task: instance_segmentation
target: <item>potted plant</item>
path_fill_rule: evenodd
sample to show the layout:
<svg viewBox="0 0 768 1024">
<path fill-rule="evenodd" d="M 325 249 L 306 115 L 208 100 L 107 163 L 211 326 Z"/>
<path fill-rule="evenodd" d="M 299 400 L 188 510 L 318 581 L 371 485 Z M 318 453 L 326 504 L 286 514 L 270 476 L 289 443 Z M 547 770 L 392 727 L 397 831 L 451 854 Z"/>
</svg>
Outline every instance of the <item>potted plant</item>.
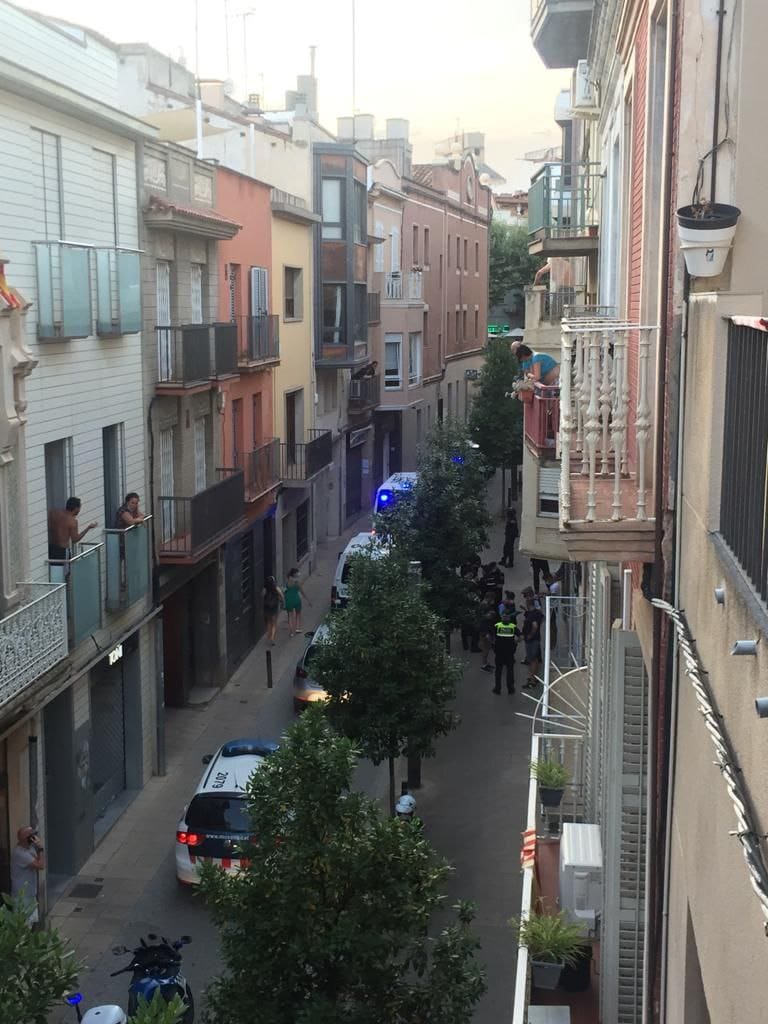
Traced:
<svg viewBox="0 0 768 1024">
<path fill-rule="evenodd" d="M 712 203 L 703 199 L 677 210 L 678 233 L 688 272 L 691 276 L 710 277 L 719 275 L 722 271 L 735 233 L 738 220 L 741 212 L 739 208 L 726 204 Z"/>
<path fill-rule="evenodd" d="M 531 763 L 531 771 L 538 784 L 539 796 L 542 804 L 546 807 L 555 808 L 560 806 L 565 787 L 570 780 L 570 774 L 567 768 L 558 761 L 549 759 L 536 761 Z"/>
<path fill-rule="evenodd" d="M 527 947 L 531 965 L 533 985 L 538 988 L 551 990 L 556 988 L 559 982 L 561 972 L 566 965 L 573 966 L 577 963 L 583 942 L 581 927 L 567 918 L 564 913 L 552 914 L 535 913 L 523 921 L 514 918 L 509 921 L 512 928 L 517 931 L 519 944 Z"/>
</svg>

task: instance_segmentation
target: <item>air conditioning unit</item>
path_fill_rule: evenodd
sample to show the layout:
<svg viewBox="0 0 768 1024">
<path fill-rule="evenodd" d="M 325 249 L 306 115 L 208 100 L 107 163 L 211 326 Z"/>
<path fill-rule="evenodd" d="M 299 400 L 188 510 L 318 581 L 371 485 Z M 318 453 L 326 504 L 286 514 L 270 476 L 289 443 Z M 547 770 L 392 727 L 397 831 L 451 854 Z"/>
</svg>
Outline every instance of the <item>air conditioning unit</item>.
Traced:
<svg viewBox="0 0 768 1024">
<path fill-rule="evenodd" d="M 592 80 L 589 62 L 581 59 L 577 64 L 574 76 L 572 109 L 574 117 L 588 118 L 597 117 L 599 113 L 595 84 Z"/>
<path fill-rule="evenodd" d="M 582 925 L 585 934 L 595 929 L 596 921 L 601 912 L 603 865 L 600 832 L 598 824 L 574 823 L 563 823 L 560 845 L 560 907 L 572 921 Z"/>
</svg>

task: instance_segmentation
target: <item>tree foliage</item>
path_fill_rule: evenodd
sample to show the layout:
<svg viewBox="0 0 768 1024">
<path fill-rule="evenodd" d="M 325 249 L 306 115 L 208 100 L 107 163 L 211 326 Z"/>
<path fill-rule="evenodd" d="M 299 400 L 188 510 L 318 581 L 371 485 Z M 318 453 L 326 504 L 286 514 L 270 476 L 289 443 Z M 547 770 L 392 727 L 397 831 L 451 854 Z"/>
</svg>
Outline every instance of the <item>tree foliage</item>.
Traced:
<svg viewBox="0 0 768 1024">
<path fill-rule="evenodd" d="M 53 1006 L 61 1002 L 65 994 L 76 987 L 79 966 L 67 942 L 54 930 L 33 930 L 28 923 L 30 906 L 27 901 L 3 897 L 3 903 L 0 907 L 0 1024 L 46 1024 L 48 1015 Z"/>
<path fill-rule="evenodd" d="M 137 1009 L 129 1019 L 129 1024 L 180 1024 L 187 1009 L 186 1004 L 178 994 L 174 995 L 173 999 L 167 1002 L 158 991 L 152 999 L 148 1001 L 143 997 L 139 996 Z"/>
<path fill-rule="evenodd" d="M 470 930 L 472 908 L 460 904 L 451 923 L 433 937 L 429 934 L 432 913 L 442 904 L 448 867 L 434 856 L 417 823 L 384 817 L 373 800 L 349 789 L 357 756 L 353 742 L 334 733 L 319 707 L 310 708 L 290 730 L 283 745 L 252 777 L 247 787 L 254 840 L 243 850 L 248 862 L 241 874 L 229 876 L 207 865 L 201 884 L 220 932 L 225 970 L 208 989 L 210 1024 L 235 1024 L 258 1019 L 259 1024 L 412 1024 L 417 1020 L 436 1024 L 466 1024 L 485 987 L 482 974 L 473 956 L 478 945 Z"/>
<path fill-rule="evenodd" d="M 542 257 L 531 256 L 528 251 L 529 236 L 525 228 L 510 225 L 498 220 L 493 220 L 491 224 L 490 237 L 489 276 L 489 306 L 497 306 L 503 304 L 508 293 L 513 292 L 517 301 L 522 303 L 524 286 L 532 284 L 536 271 L 545 261 Z"/>
<path fill-rule="evenodd" d="M 313 666 L 313 675 L 329 696 L 325 711 L 334 727 L 357 744 L 363 754 L 375 763 L 405 755 L 429 756 L 434 753 L 434 740 L 454 728 L 458 720 L 450 708 L 461 672 L 460 665 L 447 656 L 442 638 L 442 624 L 426 603 L 419 585 L 409 575 L 407 564 L 396 549 L 387 557 L 374 558 L 364 553 L 351 559 L 349 605 L 330 619 L 328 639 L 319 645 Z"/>
<path fill-rule="evenodd" d="M 469 594 L 458 573 L 460 567 L 487 546 L 490 517 L 486 508 L 485 491 L 487 464 L 473 443 L 464 424 L 451 420 L 434 425 L 419 459 L 419 478 L 409 500 L 400 500 L 384 520 L 383 529 L 391 534 L 396 547 L 409 558 L 421 562 L 423 577 L 427 585 L 426 598 L 434 612 L 450 627 L 457 627 L 471 614 Z"/>
<path fill-rule="evenodd" d="M 512 382 L 518 374 L 518 365 L 507 340 L 491 340 L 488 345 L 485 362 L 480 375 L 479 386 L 472 405 L 470 415 L 470 432 L 488 464 L 496 468 L 507 467 L 520 464 L 522 453 L 522 403 L 505 395 L 511 391 Z"/>
</svg>

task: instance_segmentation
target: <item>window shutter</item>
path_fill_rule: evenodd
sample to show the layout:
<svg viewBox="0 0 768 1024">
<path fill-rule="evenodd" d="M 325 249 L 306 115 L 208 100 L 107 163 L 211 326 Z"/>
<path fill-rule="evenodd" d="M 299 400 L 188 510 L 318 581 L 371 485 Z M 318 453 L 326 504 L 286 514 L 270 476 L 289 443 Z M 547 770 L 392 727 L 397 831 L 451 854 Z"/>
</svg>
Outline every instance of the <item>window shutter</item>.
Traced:
<svg viewBox="0 0 768 1024">
<path fill-rule="evenodd" d="M 250 272 L 250 283 L 251 315 L 256 316 L 264 315 L 268 314 L 269 310 L 268 277 L 268 269 L 260 267 L 251 267 Z"/>
<path fill-rule="evenodd" d="M 603 925 L 601 947 L 601 1018 L 621 1024 L 641 1024 L 643 1017 L 643 984 L 646 863 L 648 722 L 648 688 L 641 648 L 635 633 L 614 628 L 610 644 L 612 668 L 610 682 L 603 690 L 610 704 L 607 717 L 606 758 L 601 767 L 604 775 L 603 808 L 601 832 L 605 859 Z"/>
<path fill-rule="evenodd" d="M 202 265 L 192 263 L 191 268 L 190 291 L 191 313 L 191 319 L 192 323 L 199 324 L 203 322 L 203 269 Z"/>
<path fill-rule="evenodd" d="M 174 461 L 173 428 L 160 430 L 160 497 L 174 497 Z M 167 542 L 174 535 L 175 525 L 175 508 L 173 502 L 161 502 L 161 529 L 162 541 Z"/>
<path fill-rule="evenodd" d="M 206 463 L 206 418 L 202 417 L 194 420 L 194 475 L 195 493 L 198 493 L 206 488 L 207 484 Z"/>
<path fill-rule="evenodd" d="M 374 246 L 374 272 L 384 272 L 385 268 L 385 245 L 382 241 Z M 375 225 L 375 233 L 377 238 L 385 238 L 385 230 L 382 222 L 377 221 Z"/>
</svg>

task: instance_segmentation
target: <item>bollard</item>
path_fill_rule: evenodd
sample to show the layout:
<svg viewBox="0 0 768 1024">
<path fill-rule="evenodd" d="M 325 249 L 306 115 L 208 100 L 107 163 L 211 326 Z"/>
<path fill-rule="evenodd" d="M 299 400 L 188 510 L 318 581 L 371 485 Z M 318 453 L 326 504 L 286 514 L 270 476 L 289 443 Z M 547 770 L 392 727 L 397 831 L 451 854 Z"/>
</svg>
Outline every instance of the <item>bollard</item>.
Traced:
<svg viewBox="0 0 768 1024">
<path fill-rule="evenodd" d="M 271 650 L 266 650 L 266 661 L 267 683 L 267 687 L 272 689 L 273 685 L 272 660 L 272 654 Z"/>
</svg>

